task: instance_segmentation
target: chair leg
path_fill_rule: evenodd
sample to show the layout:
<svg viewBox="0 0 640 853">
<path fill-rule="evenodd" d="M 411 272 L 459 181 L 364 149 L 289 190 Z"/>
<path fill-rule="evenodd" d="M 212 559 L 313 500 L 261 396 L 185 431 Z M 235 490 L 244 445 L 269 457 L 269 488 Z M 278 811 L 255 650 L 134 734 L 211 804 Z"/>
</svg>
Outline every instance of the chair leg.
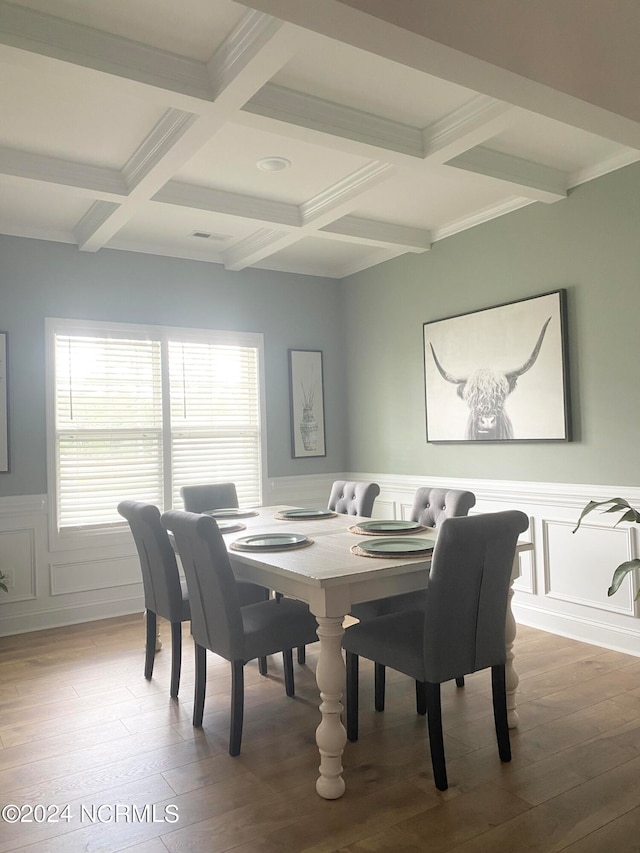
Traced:
<svg viewBox="0 0 640 853">
<path fill-rule="evenodd" d="M 260 657 L 258 661 L 259 673 L 263 676 L 267 675 L 267 657 Z"/>
<path fill-rule="evenodd" d="M 182 622 L 172 622 L 171 627 L 172 655 L 171 671 L 170 692 L 171 698 L 177 698 L 179 687 L 181 671 L 182 643 Z"/>
<path fill-rule="evenodd" d="M 346 653 L 346 705 L 347 737 L 349 741 L 354 742 L 358 740 L 358 715 L 359 693 L 359 660 L 358 655 L 348 651 Z"/>
<path fill-rule="evenodd" d="M 297 650 L 297 660 L 299 665 L 304 665 L 306 661 L 306 646 L 300 646 Z"/>
<path fill-rule="evenodd" d="M 415 682 L 416 696 L 416 708 L 417 714 L 424 716 L 427 712 L 427 702 L 426 687 L 424 682 L 417 681 Z"/>
<path fill-rule="evenodd" d="M 206 665 L 206 648 L 194 643 L 195 653 L 195 681 L 194 696 L 193 727 L 201 727 L 202 725 L 206 687 L 206 680 L 207 676 Z"/>
<path fill-rule="evenodd" d="M 511 753 L 507 711 L 505 665 L 498 665 L 491 668 L 492 678 L 492 689 L 494 716 L 495 727 L 500 758 L 504 762 L 509 762 L 511 759 Z"/>
<path fill-rule="evenodd" d="M 374 666 L 374 700 L 375 710 L 380 712 L 384 711 L 385 697 L 385 666 L 376 662 Z"/>
<path fill-rule="evenodd" d="M 436 788 L 442 791 L 447 790 L 448 786 L 444 749 L 441 710 L 440 684 L 433 684 L 426 681 L 425 685 L 427 701 L 428 727 L 432 765 Z"/>
<path fill-rule="evenodd" d="M 456 686 L 460 688 L 464 686 L 465 685 L 465 681 L 464 676 L 458 676 L 460 677 L 456 677 L 455 682 L 456 680 Z"/>
<path fill-rule="evenodd" d="M 295 694 L 294 681 L 293 662 L 292 649 L 283 650 L 283 663 L 285 687 L 285 692 L 288 697 L 293 697 Z"/>
<path fill-rule="evenodd" d="M 148 681 L 152 678 L 155 656 L 157 628 L 157 620 L 156 613 L 147 609 L 146 614 L 145 666 L 144 675 Z"/>
<path fill-rule="evenodd" d="M 244 693 L 244 662 L 240 659 L 232 662 L 231 716 L 230 727 L 229 755 L 236 756 L 240 754 L 241 746 L 243 723 Z"/>
</svg>

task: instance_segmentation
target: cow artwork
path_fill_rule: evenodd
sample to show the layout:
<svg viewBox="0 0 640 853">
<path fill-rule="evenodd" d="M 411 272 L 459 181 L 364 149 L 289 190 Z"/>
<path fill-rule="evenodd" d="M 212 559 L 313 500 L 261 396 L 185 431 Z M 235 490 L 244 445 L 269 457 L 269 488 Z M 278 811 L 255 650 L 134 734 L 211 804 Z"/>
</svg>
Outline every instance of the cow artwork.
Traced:
<svg viewBox="0 0 640 853">
<path fill-rule="evenodd" d="M 442 366 L 431 343 L 429 344 L 437 370 L 446 381 L 457 385 L 457 395 L 467 403 L 469 410 L 466 432 L 466 440 L 506 440 L 514 438 L 514 430 L 510 419 L 505 409 L 507 398 L 515 389 L 519 378 L 533 367 L 541 349 L 547 328 L 552 318 L 550 316 L 544 324 L 529 358 L 517 369 L 502 372 L 488 367 L 478 368 L 468 376 L 454 376 Z"/>
</svg>

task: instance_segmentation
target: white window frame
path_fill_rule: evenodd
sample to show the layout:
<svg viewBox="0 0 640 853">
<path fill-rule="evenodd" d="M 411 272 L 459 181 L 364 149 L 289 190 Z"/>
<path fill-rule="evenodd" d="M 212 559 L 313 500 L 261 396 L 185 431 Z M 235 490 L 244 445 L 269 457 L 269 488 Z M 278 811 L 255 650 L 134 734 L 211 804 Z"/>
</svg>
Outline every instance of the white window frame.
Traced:
<svg viewBox="0 0 640 853">
<path fill-rule="evenodd" d="M 51 551 L 73 550 L 84 548 L 118 546 L 129 543 L 130 537 L 126 523 L 88 529 L 58 529 L 56 451 L 55 382 L 55 334 L 65 334 L 83 336 L 109 336 L 148 339 L 152 338 L 165 342 L 172 340 L 183 340 L 189 342 L 251 347 L 257 350 L 258 360 L 259 423 L 260 427 L 260 493 L 264 496 L 267 477 L 266 414 L 264 348 L 264 337 L 262 333 L 213 330 L 100 321 L 73 320 L 58 318 L 45 318 L 46 379 L 46 432 L 49 547 Z"/>
</svg>

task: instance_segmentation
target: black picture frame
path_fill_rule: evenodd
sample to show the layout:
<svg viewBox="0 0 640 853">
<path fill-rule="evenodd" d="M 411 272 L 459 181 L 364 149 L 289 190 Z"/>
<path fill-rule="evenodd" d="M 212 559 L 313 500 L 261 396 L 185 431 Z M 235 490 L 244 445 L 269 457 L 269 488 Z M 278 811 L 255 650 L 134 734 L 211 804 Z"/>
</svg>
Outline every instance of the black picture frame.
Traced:
<svg viewBox="0 0 640 853">
<path fill-rule="evenodd" d="M 424 371 L 427 441 L 431 443 L 484 442 L 516 442 L 571 441 L 571 429 L 567 339 L 566 290 L 558 290 L 483 309 L 423 323 Z"/>
<path fill-rule="evenodd" d="M 293 459 L 326 456 L 323 371 L 323 353 L 319 350 L 311 350 L 289 349 L 290 422 L 291 426 L 291 455 Z"/>
<path fill-rule="evenodd" d="M 8 402 L 8 336 L 7 332 L 0 332 L 0 473 L 8 473 L 10 469 L 9 447 Z"/>
</svg>

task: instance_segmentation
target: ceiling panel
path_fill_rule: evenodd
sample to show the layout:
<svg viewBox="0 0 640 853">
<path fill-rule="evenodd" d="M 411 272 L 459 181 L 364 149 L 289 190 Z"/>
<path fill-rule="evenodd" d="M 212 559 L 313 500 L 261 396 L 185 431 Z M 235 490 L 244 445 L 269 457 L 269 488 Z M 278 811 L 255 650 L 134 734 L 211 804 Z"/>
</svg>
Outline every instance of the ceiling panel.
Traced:
<svg viewBox="0 0 640 853">
<path fill-rule="evenodd" d="M 344 270 L 368 257 L 375 257 L 379 250 L 369 247 L 364 248 L 348 243 L 318 238 L 308 237 L 272 255 L 269 259 L 259 262 L 256 266 L 266 269 L 277 269 L 320 276 L 335 277 L 341 277 Z"/>
<path fill-rule="evenodd" d="M 165 252 L 170 254 L 172 249 L 217 254 L 232 245 L 238 240 L 248 236 L 256 230 L 255 224 L 239 218 L 222 216 L 208 211 L 194 210 L 156 203 L 146 207 L 138 213 L 119 231 L 117 236 L 109 245 L 113 245 L 120 240 L 125 241 L 131 246 L 137 242 L 146 246 L 152 243 L 165 247 Z M 194 235 L 195 231 L 201 234 L 211 234 L 209 238 Z"/>
<path fill-rule="evenodd" d="M 280 134 L 261 131 L 230 123 L 220 129 L 204 147 L 176 173 L 176 179 L 193 184 L 297 204 L 301 204 L 368 163 L 366 158 L 327 149 L 319 145 L 302 142 Z M 259 160 L 270 157 L 283 157 L 291 162 L 291 166 L 283 171 L 267 172 L 256 167 Z"/>
<path fill-rule="evenodd" d="M 570 187 L 640 158 L 640 125 L 512 73 L 428 39 L 334 3 L 298 3 L 291 0 L 254 0 L 254 8 L 226 0 L 24 0 L 0 2 L 0 232 L 75 243 L 80 250 L 94 252 L 106 247 L 204 260 L 238 271 L 252 266 L 340 278 L 407 251 L 425 251 L 430 243 L 529 203 L 562 203 Z M 269 157 L 286 158 L 291 167 L 278 172 L 260 171 L 256 162 Z M 193 238 L 195 230 L 214 236 Z"/>
<path fill-rule="evenodd" d="M 443 225 L 448 225 L 468 215 L 469 210 L 482 210 L 500 203 L 514 193 L 507 191 L 495 181 L 480 175 L 463 173 L 445 166 L 422 175 L 412 171 L 399 170 L 393 180 L 372 189 L 359 202 L 352 215 L 386 221 L 392 221 L 401 225 L 431 230 Z"/>
<path fill-rule="evenodd" d="M 28 236 L 32 232 L 46 239 L 45 234 L 47 229 L 57 232 L 68 232 L 67 236 L 72 240 L 72 230 L 78 221 L 87 211 L 91 203 L 90 199 L 83 199 L 68 191 L 53 185 L 31 186 L 10 182 L 0 179 L 0 221 L 4 227 L 13 226 L 13 230 L 3 232 Z"/>
<path fill-rule="evenodd" d="M 89 86 L 81 84 L 74 85 L 67 77 L 61 79 L 52 74 L 44 75 L 38 70 L 1 62 L 0 67 L 0 145 L 21 150 L 58 157 L 71 161 L 121 168 L 162 115 L 163 109 L 151 103 L 102 90 L 98 95 Z"/>
<path fill-rule="evenodd" d="M 469 98 L 469 90 L 373 54 L 327 38 L 317 38 L 310 43 L 273 77 L 273 82 L 297 91 L 302 91 L 317 97 L 420 129 L 462 106 Z"/>
</svg>

